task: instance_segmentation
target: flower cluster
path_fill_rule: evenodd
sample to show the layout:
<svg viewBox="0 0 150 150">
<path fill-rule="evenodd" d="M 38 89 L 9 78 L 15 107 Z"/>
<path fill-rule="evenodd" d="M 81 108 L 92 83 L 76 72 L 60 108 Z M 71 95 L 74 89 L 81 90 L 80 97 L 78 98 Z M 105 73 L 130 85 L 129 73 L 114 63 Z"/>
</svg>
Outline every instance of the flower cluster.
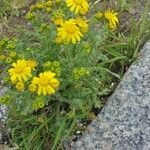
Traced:
<svg viewBox="0 0 150 150">
<path fill-rule="evenodd" d="M 50 25 L 45 23 L 42 23 L 39 29 L 39 32 L 42 32 L 50 29 Z"/>
<path fill-rule="evenodd" d="M 90 73 L 89 69 L 88 69 L 84 67 L 79 67 L 81 68 L 74 68 L 73 73 L 73 75 L 74 79 L 78 80 L 82 78 L 90 75 Z"/>
<path fill-rule="evenodd" d="M 0 104 L 7 105 L 9 105 L 10 99 L 10 95 L 7 94 L 0 97 Z"/>
<path fill-rule="evenodd" d="M 52 61 L 48 61 L 44 63 L 43 67 L 45 71 L 51 70 L 51 71 L 55 72 L 58 77 L 61 75 L 61 71 L 60 62 L 56 61 L 50 62 Z"/>
<path fill-rule="evenodd" d="M 52 5 L 52 1 L 50 0 L 49 0 L 45 2 L 37 2 L 34 6 L 33 4 L 30 8 L 30 11 L 27 13 L 26 18 L 29 20 L 35 19 L 37 16 L 36 12 L 43 11 L 49 13 L 51 12 Z"/>
<path fill-rule="evenodd" d="M 33 110 L 37 110 L 44 107 L 45 105 L 44 98 L 42 97 L 37 97 L 34 102 L 33 101 L 32 108 Z"/>
<path fill-rule="evenodd" d="M 62 11 L 61 9 L 54 11 L 52 15 L 52 18 L 51 19 L 53 23 L 57 26 L 63 25 L 62 24 L 64 21 L 64 16 L 65 16 Z"/>
<path fill-rule="evenodd" d="M 86 54 L 90 54 L 92 50 L 91 46 L 89 42 L 83 42 L 83 50 Z"/>
<path fill-rule="evenodd" d="M 36 65 L 37 67 L 37 62 L 32 60 L 28 60 L 23 59 L 19 60 L 15 63 L 12 64 L 12 69 L 11 67 L 8 71 L 11 78 L 12 83 L 17 85 L 15 86 L 18 91 L 23 91 L 25 87 L 24 83 L 32 77 L 32 70 L 35 70 Z M 29 90 L 34 93 L 36 90 L 38 95 L 42 95 L 46 96 L 48 94 L 50 95 L 55 93 L 55 92 L 59 85 L 59 79 L 58 81 L 55 77 L 56 75 L 57 74 L 50 71 L 46 71 L 44 72 L 39 74 L 39 77 L 33 77 L 33 78 L 29 86 Z M 55 66 L 59 66 L 60 65 L 56 62 L 54 62 Z"/>
<path fill-rule="evenodd" d="M 9 64 L 10 63 L 15 59 L 16 59 L 17 55 L 15 51 L 16 45 L 17 40 L 14 38 L 10 39 L 6 37 L 5 37 L 1 39 L 0 42 L 0 62 L 5 62 Z"/>
<path fill-rule="evenodd" d="M 51 10 L 52 4 L 52 0 L 49 0 L 45 2 L 38 2 L 34 5 L 31 6 L 30 10 L 31 12 L 38 11 L 42 10 L 48 12 L 48 14 Z"/>
</svg>

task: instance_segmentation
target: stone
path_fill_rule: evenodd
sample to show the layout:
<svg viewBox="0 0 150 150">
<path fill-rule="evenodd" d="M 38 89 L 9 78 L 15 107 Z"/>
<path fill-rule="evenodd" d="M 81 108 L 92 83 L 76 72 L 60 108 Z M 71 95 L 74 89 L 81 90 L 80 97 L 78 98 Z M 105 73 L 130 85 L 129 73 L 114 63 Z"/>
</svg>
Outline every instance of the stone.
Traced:
<svg viewBox="0 0 150 150">
<path fill-rule="evenodd" d="M 3 143 L 3 138 L 5 134 L 4 132 L 3 121 L 4 123 L 7 117 L 6 116 L 6 108 L 7 110 L 6 106 L 0 105 L 0 144 Z M 0 97 L 3 96 L 4 92 L 5 94 L 6 88 L 4 88 L 0 87 Z M 0 149 L 1 150 L 1 146 Z"/>
<path fill-rule="evenodd" d="M 139 56 L 139 58 L 129 69 L 126 73 L 121 83 L 120 83 L 115 91 L 109 99 L 104 107 L 95 120 L 89 125 L 88 129 L 84 135 L 75 143 L 73 145 L 71 149 L 74 150 L 150 150 L 150 42 L 145 44 L 145 45 Z"/>
<path fill-rule="evenodd" d="M 6 120 L 6 114 L 5 116 L 6 112 L 6 106 L 2 105 L 0 105 L 0 123 L 5 120 Z M 3 96 L 6 91 L 6 88 L 4 88 L 0 87 L 0 97 Z"/>
</svg>

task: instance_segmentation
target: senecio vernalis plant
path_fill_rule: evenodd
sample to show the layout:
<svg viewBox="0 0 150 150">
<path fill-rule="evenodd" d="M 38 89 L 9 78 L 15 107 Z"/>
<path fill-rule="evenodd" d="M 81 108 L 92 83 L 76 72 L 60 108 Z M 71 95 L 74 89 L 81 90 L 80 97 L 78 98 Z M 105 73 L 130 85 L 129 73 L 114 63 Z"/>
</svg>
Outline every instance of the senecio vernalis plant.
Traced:
<svg viewBox="0 0 150 150">
<path fill-rule="evenodd" d="M 26 19 L 30 21 L 29 26 L 31 27 L 20 32 L 20 37 L 12 38 L 3 37 L 0 42 L 0 61 L 1 67 L 6 69 L 1 70 L 2 80 L 2 84 L 7 87 L 7 92 L 0 98 L 0 102 L 8 107 L 8 123 L 13 132 L 12 137 L 19 146 L 23 148 L 32 149 L 36 148 L 43 149 L 44 145 L 49 145 L 49 148 L 54 149 L 60 144 L 62 139 L 64 139 L 70 135 L 76 130 L 83 130 L 76 124 L 79 121 L 91 120 L 94 116 L 92 109 L 102 107 L 103 103 L 103 97 L 111 92 L 113 86 L 111 85 L 114 73 L 110 69 L 109 60 L 114 56 L 104 53 L 99 48 L 102 44 L 110 38 L 109 33 L 113 32 L 116 29 L 119 22 L 116 11 L 110 9 L 100 12 L 89 13 L 92 6 L 88 0 L 57 0 L 53 1 L 49 0 L 44 0 L 46 1 L 38 2 L 31 6 L 30 9 L 26 15 Z"/>
</svg>

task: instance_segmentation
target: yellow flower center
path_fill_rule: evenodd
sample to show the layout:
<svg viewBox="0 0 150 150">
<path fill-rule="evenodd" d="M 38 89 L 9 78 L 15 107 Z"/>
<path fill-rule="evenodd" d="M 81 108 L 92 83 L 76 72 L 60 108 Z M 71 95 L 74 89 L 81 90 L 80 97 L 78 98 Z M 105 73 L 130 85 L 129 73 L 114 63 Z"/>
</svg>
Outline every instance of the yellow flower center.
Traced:
<svg viewBox="0 0 150 150">
<path fill-rule="evenodd" d="M 70 34 L 74 34 L 76 30 L 76 26 L 74 25 L 69 24 L 67 25 L 66 25 L 65 29 L 66 27 L 66 32 Z"/>
<path fill-rule="evenodd" d="M 83 4 L 82 3 L 82 0 L 74 0 L 75 3 L 79 5 Z"/>
<path fill-rule="evenodd" d="M 49 82 L 49 81 L 46 76 L 42 76 L 41 78 L 40 76 L 39 82 L 41 86 L 47 86 Z"/>
<path fill-rule="evenodd" d="M 16 67 L 15 69 L 15 73 L 18 74 L 22 73 L 24 69 L 21 67 Z"/>
</svg>

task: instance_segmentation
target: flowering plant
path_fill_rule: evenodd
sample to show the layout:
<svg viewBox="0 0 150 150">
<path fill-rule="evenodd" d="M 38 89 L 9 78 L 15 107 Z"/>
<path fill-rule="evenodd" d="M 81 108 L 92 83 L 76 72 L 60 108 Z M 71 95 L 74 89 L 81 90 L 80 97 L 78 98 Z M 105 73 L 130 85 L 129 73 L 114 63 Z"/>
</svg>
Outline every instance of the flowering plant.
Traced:
<svg viewBox="0 0 150 150">
<path fill-rule="evenodd" d="M 90 9 L 95 4 L 91 4 L 88 0 L 44 0 L 46 1 L 38 2 L 31 6 L 29 11 L 26 15 L 26 19 L 30 21 L 31 27 L 32 28 L 24 29 L 19 38 L 9 38 L 5 37 L 0 40 L 0 65 L 5 68 L 1 73 L 3 78 L 3 85 L 8 87 L 6 94 L 0 98 L 1 103 L 8 106 L 8 124 L 14 131 L 12 136 L 16 142 L 21 147 L 29 149 L 33 149 L 34 147 L 42 149 L 47 143 L 49 148 L 54 149 L 61 144 L 61 139 L 65 139 L 75 131 L 84 129 L 77 125 L 77 121 L 81 122 L 85 122 L 85 120 L 92 120 L 95 116 L 93 109 L 100 109 L 105 102 L 105 97 L 111 93 L 116 83 L 116 79 L 120 79 L 125 65 L 123 62 L 127 61 L 127 54 L 125 50 L 118 47 L 119 51 L 110 45 L 111 41 L 118 43 L 117 42 L 117 37 L 122 35 L 115 34 L 115 31 L 119 23 L 118 13 L 111 9 L 104 11 L 100 11 L 92 13 Z M 117 72 L 115 69 L 117 64 Z"/>
</svg>

